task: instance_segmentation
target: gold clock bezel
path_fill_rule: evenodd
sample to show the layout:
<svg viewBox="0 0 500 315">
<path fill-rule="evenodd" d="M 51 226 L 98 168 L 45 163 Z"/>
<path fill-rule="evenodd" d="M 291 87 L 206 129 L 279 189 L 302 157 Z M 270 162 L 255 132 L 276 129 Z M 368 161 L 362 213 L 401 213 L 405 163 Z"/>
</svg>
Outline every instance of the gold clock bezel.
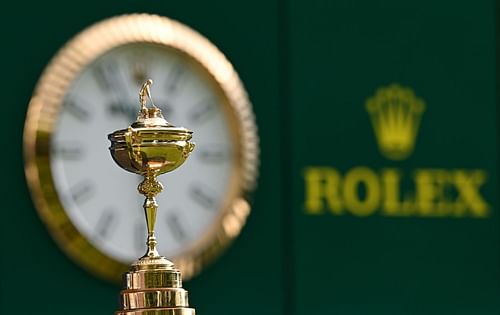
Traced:
<svg viewBox="0 0 500 315">
<path fill-rule="evenodd" d="M 106 255 L 96 248 L 75 227 L 66 213 L 55 188 L 50 163 L 50 140 L 67 90 L 85 67 L 101 56 L 113 49 L 129 44 L 153 44 L 175 49 L 199 66 L 212 81 L 224 100 L 224 111 L 228 119 L 235 147 L 235 160 L 231 177 L 230 188 L 216 221 L 202 239 L 185 252 L 172 259 L 181 271 L 184 279 L 189 279 L 199 273 L 202 268 L 214 260 L 240 232 L 250 212 L 249 195 L 256 183 L 259 152 L 257 130 L 251 104 L 239 76 L 224 55 L 207 39 L 195 31 L 181 23 L 165 17 L 147 14 L 130 14 L 110 18 L 90 26 L 74 37 L 56 54 L 43 72 L 36 86 L 28 108 L 24 129 L 25 174 L 38 213 L 47 226 L 50 233 L 65 253 L 84 268 L 101 277 L 113 281 L 118 281 L 129 266 Z"/>
</svg>

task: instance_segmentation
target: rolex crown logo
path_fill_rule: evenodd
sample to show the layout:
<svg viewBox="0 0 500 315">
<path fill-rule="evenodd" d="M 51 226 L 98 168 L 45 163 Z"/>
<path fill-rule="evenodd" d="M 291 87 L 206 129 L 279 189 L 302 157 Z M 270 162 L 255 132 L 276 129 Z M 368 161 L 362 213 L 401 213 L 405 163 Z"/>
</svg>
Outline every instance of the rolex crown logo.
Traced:
<svg viewBox="0 0 500 315">
<path fill-rule="evenodd" d="M 370 116 L 379 148 L 382 154 L 389 159 L 394 160 L 401 160 L 407 158 L 413 151 L 422 113 L 425 109 L 425 104 L 422 99 L 416 97 L 414 92 L 410 88 L 402 87 L 396 84 L 393 84 L 387 87 L 383 87 L 378 89 L 375 94 L 366 101 L 366 108 Z"/>
</svg>

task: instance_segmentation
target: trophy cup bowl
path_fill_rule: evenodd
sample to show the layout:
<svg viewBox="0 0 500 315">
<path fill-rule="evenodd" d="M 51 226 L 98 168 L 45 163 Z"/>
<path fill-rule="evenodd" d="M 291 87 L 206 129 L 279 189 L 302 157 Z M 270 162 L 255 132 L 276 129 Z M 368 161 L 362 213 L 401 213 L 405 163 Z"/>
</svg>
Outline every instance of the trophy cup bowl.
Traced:
<svg viewBox="0 0 500 315">
<path fill-rule="evenodd" d="M 185 128 L 172 127 L 168 126 L 144 127 L 134 128 L 133 125 L 131 127 L 113 132 L 108 137 L 111 142 L 110 150 L 113 160 L 122 168 L 130 172 L 142 175 L 152 172 L 158 175 L 172 171 L 182 165 L 194 148 L 194 143 L 188 141 L 192 138 L 192 131 Z"/>
</svg>

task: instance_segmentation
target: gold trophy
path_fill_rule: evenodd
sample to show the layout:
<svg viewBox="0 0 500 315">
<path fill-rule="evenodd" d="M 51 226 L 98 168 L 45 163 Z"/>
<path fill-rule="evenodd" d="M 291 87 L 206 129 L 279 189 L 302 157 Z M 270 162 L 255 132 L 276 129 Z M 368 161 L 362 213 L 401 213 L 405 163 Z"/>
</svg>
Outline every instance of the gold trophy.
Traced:
<svg viewBox="0 0 500 315">
<path fill-rule="evenodd" d="M 165 120 L 159 108 L 154 105 L 151 95 L 150 88 L 153 80 L 148 80 L 142 87 L 139 95 L 140 105 L 140 111 L 136 121 L 126 129 L 118 130 L 108 135 L 111 145 L 109 149 L 114 160 L 120 167 L 130 172 L 141 175 L 145 179 L 138 185 L 138 191 L 145 196 L 144 206 L 147 228 L 147 249 L 146 254 L 131 265 L 130 269 L 124 276 L 124 287 L 120 295 L 120 309 L 115 314 L 120 315 L 195 315 L 195 309 L 189 308 L 187 291 L 182 288 L 181 273 L 172 262 L 159 254 L 156 248 L 157 243 L 154 230 L 158 206 L 155 196 L 161 192 L 164 186 L 156 179 L 160 175 L 173 170 L 182 165 L 192 151 L 195 145 L 190 141 L 192 137 L 192 131 L 181 127 L 176 127 Z M 147 98 L 151 104 L 151 108 L 146 107 Z"/>
</svg>

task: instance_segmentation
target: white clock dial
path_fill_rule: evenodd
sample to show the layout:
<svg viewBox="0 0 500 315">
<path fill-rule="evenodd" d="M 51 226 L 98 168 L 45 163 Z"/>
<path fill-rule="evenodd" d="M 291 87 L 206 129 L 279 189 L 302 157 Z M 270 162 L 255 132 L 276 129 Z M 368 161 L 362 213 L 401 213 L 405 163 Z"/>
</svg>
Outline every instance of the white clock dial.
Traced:
<svg viewBox="0 0 500 315">
<path fill-rule="evenodd" d="M 66 92 L 51 142 L 51 168 L 55 186 L 62 204 L 75 227 L 98 249 L 118 261 L 129 263 L 145 253 L 146 228 L 142 205 L 143 197 L 135 190 L 141 178 L 137 175 L 126 172 L 114 164 L 108 150 L 109 142 L 105 135 L 131 124 L 136 118 L 139 107 L 137 91 L 147 78 L 153 79 L 152 93 L 155 104 L 161 108 L 166 119 L 175 125 L 188 127 L 194 132 L 193 137 L 196 147 L 192 155 L 182 167 L 159 178 L 165 188 L 158 198 L 159 207 L 156 224 L 159 254 L 172 258 L 189 250 L 207 234 L 218 217 L 232 182 L 232 172 L 235 163 L 233 137 L 221 95 L 209 78 L 188 57 L 173 49 L 152 44 L 129 44 L 114 49 L 98 58 L 78 75 Z"/>
</svg>

